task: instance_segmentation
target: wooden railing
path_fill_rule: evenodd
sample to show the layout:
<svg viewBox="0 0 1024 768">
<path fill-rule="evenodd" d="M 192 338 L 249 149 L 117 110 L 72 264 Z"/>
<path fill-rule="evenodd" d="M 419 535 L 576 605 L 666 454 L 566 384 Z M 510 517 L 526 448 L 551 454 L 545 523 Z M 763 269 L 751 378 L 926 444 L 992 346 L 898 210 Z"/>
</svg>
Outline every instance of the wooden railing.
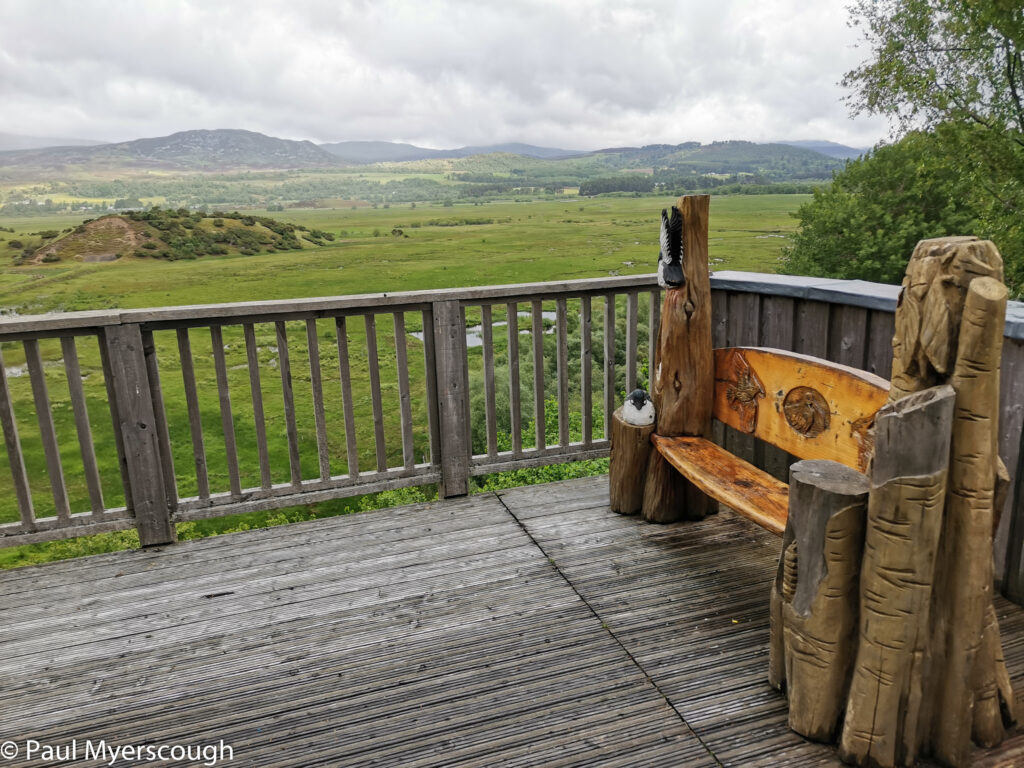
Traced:
<svg viewBox="0 0 1024 768">
<path fill-rule="evenodd" d="M 441 496 L 465 495 L 474 476 L 608 455 L 610 415 L 624 392 L 650 383 L 650 360 L 661 297 L 653 275 L 533 284 L 140 310 L 81 312 L 0 319 L 0 416 L 10 480 L 0 480 L 0 547 L 136 527 L 144 545 L 171 542 L 174 522 L 305 504 L 415 485 L 438 484 Z M 889 376 L 896 287 L 863 282 L 721 272 L 712 276 L 715 346 L 759 345 L 799 351 Z M 1008 312 L 1002 371 L 1000 452 L 1012 475 L 1019 478 L 1024 404 L 1024 306 L 1013 302 Z M 1011 595 L 1024 595 L 1024 502 L 1020 488 L 1007 504 L 996 540 L 997 570 Z M 731 451 L 784 478 L 790 458 L 744 435 L 716 434 Z"/>
</svg>

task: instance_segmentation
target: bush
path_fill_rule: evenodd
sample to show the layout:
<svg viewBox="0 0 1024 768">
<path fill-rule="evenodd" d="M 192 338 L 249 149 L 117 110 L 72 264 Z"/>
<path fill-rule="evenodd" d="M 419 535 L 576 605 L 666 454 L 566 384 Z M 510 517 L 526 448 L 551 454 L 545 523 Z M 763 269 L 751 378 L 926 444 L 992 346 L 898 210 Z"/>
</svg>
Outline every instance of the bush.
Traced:
<svg viewBox="0 0 1024 768">
<path fill-rule="evenodd" d="M 8 242 L 8 247 L 12 249 L 20 249 L 24 248 L 24 243 L 19 240 L 12 240 Z"/>
</svg>

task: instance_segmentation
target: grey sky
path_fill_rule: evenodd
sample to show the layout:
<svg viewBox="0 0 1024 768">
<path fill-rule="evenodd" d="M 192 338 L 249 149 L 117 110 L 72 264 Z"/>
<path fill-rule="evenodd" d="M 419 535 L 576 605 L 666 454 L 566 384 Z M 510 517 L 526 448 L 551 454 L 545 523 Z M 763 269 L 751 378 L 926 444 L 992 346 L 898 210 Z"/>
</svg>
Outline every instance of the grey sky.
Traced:
<svg viewBox="0 0 1024 768">
<path fill-rule="evenodd" d="M 862 58 L 841 0 L 719 0 L 715 2 L 599 0 L 417 0 L 331 0 L 247 1 L 165 0 L 147 3 L 94 0 L 0 0 L 0 132 L 118 141 L 196 128 L 243 128 L 286 138 L 331 141 L 363 139 L 399 140 L 438 148 L 512 141 L 579 149 L 717 139 L 827 139 L 867 147 L 885 135 L 885 125 L 878 119 L 849 120 L 838 79 Z"/>
</svg>

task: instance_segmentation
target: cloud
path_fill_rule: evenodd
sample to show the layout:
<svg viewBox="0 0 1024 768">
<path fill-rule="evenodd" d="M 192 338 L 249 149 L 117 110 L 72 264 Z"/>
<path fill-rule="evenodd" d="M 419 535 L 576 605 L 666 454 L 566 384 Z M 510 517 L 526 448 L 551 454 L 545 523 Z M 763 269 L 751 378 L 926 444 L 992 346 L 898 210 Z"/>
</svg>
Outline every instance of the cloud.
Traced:
<svg viewBox="0 0 1024 768">
<path fill-rule="evenodd" d="M 512 0 L 508 2 L 315 0 L 224 2 L 177 0 L 152 4 L 8 0 L 0 33 L 0 132 L 121 140 L 195 128 L 238 127 L 290 138 L 318 140 L 388 139 L 443 147 L 513 141 L 578 148 L 723 139 L 825 138 L 869 146 L 886 133 L 880 120 L 848 120 L 837 80 L 860 59 L 840 1 L 809 4 L 795 0 L 725 0 L 700 6 L 674 2 Z"/>
</svg>

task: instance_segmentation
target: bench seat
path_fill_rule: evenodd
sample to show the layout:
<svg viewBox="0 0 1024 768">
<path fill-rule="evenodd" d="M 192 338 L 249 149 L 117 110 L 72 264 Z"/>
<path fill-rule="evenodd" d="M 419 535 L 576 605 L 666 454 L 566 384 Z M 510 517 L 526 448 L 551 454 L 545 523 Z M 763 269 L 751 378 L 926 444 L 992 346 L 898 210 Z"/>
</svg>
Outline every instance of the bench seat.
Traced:
<svg viewBox="0 0 1024 768">
<path fill-rule="evenodd" d="M 788 503 L 788 485 L 708 440 L 696 437 L 664 437 L 653 435 L 652 440 L 656 449 L 683 475 L 705 494 L 725 504 L 738 513 L 780 537 L 786 526 Z"/>
</svg>

